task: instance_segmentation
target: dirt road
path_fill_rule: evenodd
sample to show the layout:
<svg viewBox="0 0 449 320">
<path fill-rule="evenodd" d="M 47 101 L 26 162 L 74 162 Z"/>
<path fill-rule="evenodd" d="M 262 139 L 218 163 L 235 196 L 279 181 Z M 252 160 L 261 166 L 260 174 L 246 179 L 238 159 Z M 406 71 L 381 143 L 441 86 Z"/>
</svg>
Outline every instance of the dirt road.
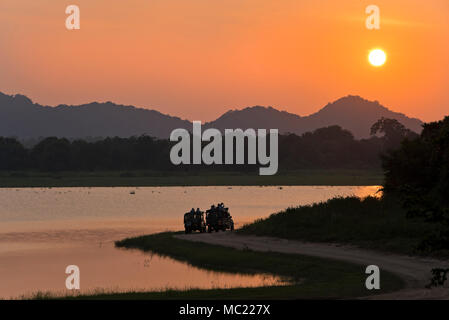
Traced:
<svg viewBox="0 0 449 320">
<path fill-rule="evenodd" d="M 364 266 L 373 265 L 377 265 L 381 271 L 385 270 L 398 275 L 406 281 L 406 289 L 393 293 L 375 296 L 374 298 L 381 299 L 449 299 L 449 289 L 447 288 L 429 290 L 423 287 L 429 282 L 430 274 L 430 270 L 435 267 L 440 267 L 446 263 L 436 260 L 375 252 L 348 246 L 341 246 L 330 244 L 310 243 L 274 238 L 238 235 L 230 232 L 218 233 L 202 234 L 176 235 L 180 239 L 207 243 L 226 246 L 241 249 L 247 248 L 251 250 L 269 252 L 267 251 L 313 256 L 338 260 L 359 264 Z"/>
</svg>

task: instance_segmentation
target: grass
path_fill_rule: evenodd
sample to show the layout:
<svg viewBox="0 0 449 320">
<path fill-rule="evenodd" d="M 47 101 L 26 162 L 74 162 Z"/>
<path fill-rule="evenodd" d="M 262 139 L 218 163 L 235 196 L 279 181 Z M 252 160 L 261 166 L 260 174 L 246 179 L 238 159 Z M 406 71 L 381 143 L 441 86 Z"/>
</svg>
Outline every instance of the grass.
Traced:
<svg viewBox="0 0 449 320">
<path fill-rule="evenodd" d="M 0 187 L 6 188 L 31 187 L 76 187 L 149 186 L 225 186 L 280 185 L 338 185 L 342 186 L 353 185 L 381 185 L 383 178 L 381 171 L 347 170 L 300 170 L 302 171 L 281 172 L 273 176 L 260 176 L 255 173 L 227 172 L 211 172 L 206 171 L 197 173 L 185 172 L 121 171 L 112 172 L 106 171 L 82 172 L 69 172 L 49 173 L 25 171 L 21 172 L 0 172 Z"/>
<path fill-rule="evenodd" d="M 434 226 L 419 220 L 407 218 L 405 212 L 400 206 L 398 202 L 381 198 L 369 197 L 362 199 L 355 197 L 347 197 L 345 198 L 336 198 L 320 203 L 288 209 L 264 219 L 257 220 L 253 223 L 243 226 L 238 232 L 244 234 L 251 234 L 261 236 L 268 236 L 305 241 L 335 243 L 356 245 L 360 247 L 382 251 L 412 255 L 423 255 L 427 254 L 416 250 L 421 241 L 436 230 Z M 449 252 L 442 251 L 432 254 L 436 256 L 449 256 Z"/>
<path fill-rule="evenodd" d="M 99 290 L 95 290 L 86 294 L 63 296 L 56 296 L 51 293 L 38 293 L 29 297 L 23 297 L 23 299 L 30 300 L 294 300 L 301 299 L 305 300 L 320 299 L 327 299 L 331 300 L 355 298 L 359 296 L 353 296 L 354 291 L 348 293 L 341 286 L 325 288 L 319 287 L 308 287 L 303 289 L 299 286 L 292 286 L 276 286 L 249 288 L 215 289 L 197 289 L 195 288 L 183 290 L 165 289 L 165 290 L 145 292 L 137 291 L 114 292 Z M 365 289 L 362 295 L 365 296 L 372 294 Z M 330 294 L 323 294 L 324 290 L 329 290 Z M 397 290 L 403 287 L 398 285 Z M 388 292 L 382 289 L 382 293 Z"/>
<path fill-rule="evenodd" d="M 118 293 L 102 292 L 65 298 L 70 299 L 333 299 L 350 298 L 369 295 L 374 293 L 365 289 L 366 275 L 362 266 L 331 260 L 305 256 L 270 252 L 266 253 L 247 250 L 239 250 L 226 247 L 186 241 L 174 238 L 172 233 L 163 233 L 159 234 L 131 238 L 116 242 L 116 247 L 149 251 L 181 261 L 202 269 L 243 274 L 273 274 L 290 281 L 287 285 L 250 288 L 216 289 L 204 290 L 197 289 L 183 290 L 168 290 L 149 292 L 124 292 Z M 376 294 L 394 291 L 403 287 L 403 281 L 395 275 L 386 272 L 382 273 L 382 289 L 375 292 Z M 40 295 L 45 298 L 51 297 Z"/>
</svg>

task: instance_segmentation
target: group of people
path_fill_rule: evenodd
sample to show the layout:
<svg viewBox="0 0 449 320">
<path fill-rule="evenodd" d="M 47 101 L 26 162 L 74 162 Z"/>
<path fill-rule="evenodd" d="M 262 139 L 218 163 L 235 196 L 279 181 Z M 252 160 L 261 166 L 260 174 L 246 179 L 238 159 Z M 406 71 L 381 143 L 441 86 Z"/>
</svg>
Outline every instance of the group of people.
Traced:
<svg viewBox="0 0 449 320">
<path fill-rule="evenodd" d="M 212 213 L 216 213 L 226 215 L 226 214 L 229 215 L 228 210 L 229 209 L 224 206 L 224 203 L 219 203 L 216 207 L 214 204 L 210 206 L 212 207 L 206 211 L 206 215 L 208 215 Z M 201 217 L 203 215 L 203 211 L 201 211 L 198 207 L 196 210 L 193 208 L 185 215 L 187 215 L 191 218 Z"/>
<path fill-rule="evenodd" d="M 201 214 L 202 212 L 198 207 L 196 210 L 193 208 L 192 208 L 189 213 L 189 214 L 193 215 L 197 214 Z"/>
<path fill-rule="evenodd" d="M 219 203 L 218 205 L 212 205 L 206 212 L 206 216 L 198 207 L 196 210 L 193 208 L 188 212 L 184 216 L 184 224 L 186 233 L 190 233 L 193 231 L 207 232 L 218 231 L 234 230 L 234 223 L 232 217 L 229 212 L 229 209 L 225 207 L 223 203 Z"/>
<path fill-rule="evenodd" d="M 184 217 L 185 221 L 187 220 L 191 220 L 198 219 L 198 220 L 202 219 L 203 216 L 203 212 L 198 208 L 196 210 L 193 208 L 188 212 L 186 213 Z"/>
<path fill-rule="evenodd" d="M 213 205 L 212 204 L 211 208 L 206 211 L 206 215 L 218 213 L 216 214 L 220 215 L 229 216 L 228 208 L 225 207 L 223 203 L 219 203 L 217 206 Z"/>
</svg>

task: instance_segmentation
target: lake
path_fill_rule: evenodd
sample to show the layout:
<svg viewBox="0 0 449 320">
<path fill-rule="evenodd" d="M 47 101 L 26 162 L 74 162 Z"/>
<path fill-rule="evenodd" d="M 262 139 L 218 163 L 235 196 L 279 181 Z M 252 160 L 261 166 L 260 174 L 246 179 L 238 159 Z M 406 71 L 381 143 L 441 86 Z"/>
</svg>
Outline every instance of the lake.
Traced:
<svg viewBox="0 0 449 320">
<path fill-rule="evenodd" d="M 78 265 L 81 271 L 81 292 L 91 292 L 98 289 L 119 291 L 199 288 L 221 288 L 280 284 L 282 280 L 270 275 L 240 275 L 202 270 L 174 260 L 134 250 L 119 249 L 114 247 L 114 241 L 127 237 L 166 231 L 183 230 L 183 214 L 193 207 L 205 210 L 213 203 L 223 202 L 229 207 L 237 228 L 244 224 L 290 207 L 322 201 L 337 196 L 357 195 L 362 197 L 375 194 L 379 187 L 375 186 L 352 187 L 344 186 L 290 186 L 282 187 L 234 186 L 230 187 L 160 187 L 74 188 L 24 188 L 0 189 L 0 298 L 27 296 L 39 291 L 67 294 L 65 287 L 65 268 L 69 265 Z"/>
</svg>

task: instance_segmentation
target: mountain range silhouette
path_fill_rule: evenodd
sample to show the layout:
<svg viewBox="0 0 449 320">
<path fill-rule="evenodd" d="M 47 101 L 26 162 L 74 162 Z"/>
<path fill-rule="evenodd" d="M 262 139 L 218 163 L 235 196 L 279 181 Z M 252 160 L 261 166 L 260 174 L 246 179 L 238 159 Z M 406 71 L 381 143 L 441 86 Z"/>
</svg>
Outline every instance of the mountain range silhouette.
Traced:
<svg viewBox="0 0 449 320">
<path fill-rule="evenodd" d="M 122 137 L 138 136 L 144 134 L 163 139 L 168 138 L 172 130 L 179 128 L 192 129 L 192 122 L 153 110 L 115 104 L 111 102 L 101 103 L 95 102 L 76 106 L 60 105 L 55 107 L 43 106 L 33 102 L 27 97 L 23 95 L 7 95 L 0 92 L 0 136 L 15 137 L 23 139 L 53 136 L 72 138 L 99 137 L 117 136 Z M 257 106 L 245 108 L 241 110 L 230 110 L 215 120 L 204 124 L 204 128 L 216 128 L 220 130 L 240 128 L 269 129 L 279 129 L 279 133 L 291 133 L 300 134 L 320 128 L 333 125 L 338 125 L 352 132 L 357 139 L 369 137 L 370 126 L 382 117 L 396 119 L 409 129 L 419 133 L 422 128 L 422 121 L 415 118 L 410 118 L 401 113 L 393 112 L 376 101 L 369 101 L 357 96 L 347 96 L 328 104 L 317 112 L 307 116 L 301 116 L 283 111 L 270 107 Z"/>
</svg>

